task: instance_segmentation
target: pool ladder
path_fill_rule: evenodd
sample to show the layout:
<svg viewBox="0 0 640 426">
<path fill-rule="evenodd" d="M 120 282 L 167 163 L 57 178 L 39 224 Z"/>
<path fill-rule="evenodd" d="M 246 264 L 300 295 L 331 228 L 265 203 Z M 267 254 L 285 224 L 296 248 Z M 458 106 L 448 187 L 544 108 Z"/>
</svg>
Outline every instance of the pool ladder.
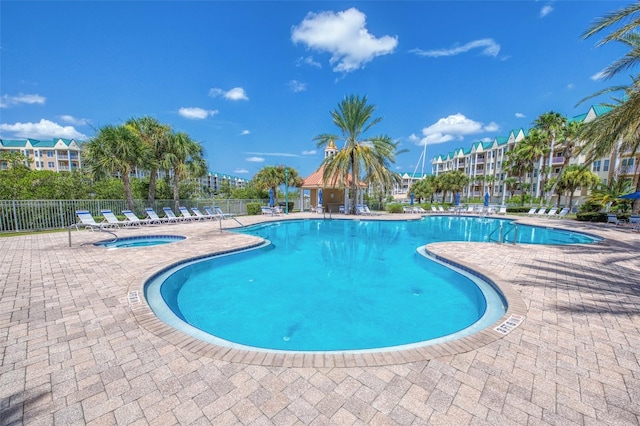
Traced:
<svg viewBox="0 0 640 426">
<path fill-rule="evenodd" d="M 499 244 L 506 242 L 506 238 L 512 231 L 514 232 L 513 245 L 516 245 L 517 240 L 518 236 L 518 231 L 517 224 L 513 223 L 506 227 L 501 223 L 500 223 L 499 227 L 495 229 L 490 233 L 488 239 L 490 243 L 492 240 L 492 236 L 498 231 L 498 240 L 494 240 Z"/>
</svg>

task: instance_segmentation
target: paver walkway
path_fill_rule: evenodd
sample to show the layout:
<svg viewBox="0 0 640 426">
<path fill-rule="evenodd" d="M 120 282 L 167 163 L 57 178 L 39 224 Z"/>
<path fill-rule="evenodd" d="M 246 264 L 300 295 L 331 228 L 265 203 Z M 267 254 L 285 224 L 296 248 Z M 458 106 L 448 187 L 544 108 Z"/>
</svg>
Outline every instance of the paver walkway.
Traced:
<svg viewBox="0 0 640 426">
<path fill-rule="evenodd" d="M 0 238 L 0 424 L 59 425 L 82 424 L 211 424 L 424 425 L 478 424 L 639 425 L 640 421 L 640 234 L 611 227 L 528 217 L 523 222 L 581 229 L 607 238 L 598 244 L 556 247 L 463 243 L 430 244 L 429 251 L 473 268 L 519 294 L 525 308 L 526 321 L 504 337 L 468 352 L 378 366 L 326 367 L 274 367 L 226 361 L 202 354 L 202 347 L 174 345 L 175 335 L 164 336 L 142 321 L 130 292 L 161 268 L 180 259 L 238 247 L 256 241 L 252 237 L 221 231 L 213 222 L 145 228 L 144 233 L 187 235 L 187 241 L 137 250 L 107 250 L 86 244 L 108 236 L 86 231 L 72 233 L 72 247 L 68 247 L 68 234 L 58 233 Z M 281 219 L 256 217 L 240 219 L 244 222 Z M 117 232 L 123 237 L 141 232 L 128 229 Z M 291 218 L 319 216 L 296 214 Z"/>
</svg>

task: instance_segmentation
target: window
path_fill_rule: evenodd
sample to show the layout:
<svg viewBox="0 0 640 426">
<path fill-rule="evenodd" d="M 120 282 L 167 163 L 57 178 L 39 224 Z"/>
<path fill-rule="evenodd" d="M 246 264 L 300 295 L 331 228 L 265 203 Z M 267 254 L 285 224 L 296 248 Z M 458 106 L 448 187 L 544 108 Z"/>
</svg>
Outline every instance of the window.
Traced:
<svg viewBox="0 0 640 426">
<path fill-rule="evenodd" d="M 593 172 L 599 172 L 601 167 L 601 161 L 599 160 L 593 162 L 592 169 Z"/>
<path fill-rule="evenodd" d="M 603 172 L 608 172 L 609 170 L 610 161 L 611 160 L 608 159 L 604 160 L 603 168 Z"/>
<path fill-rule="evenodd" d="M 555 168 L 554 171 L 555 174 L 559 174 L 560 172 L 560 168 Z"/>
<path fill-rule="evenodd" d="M 54 151 L 47 151 L 47 157 L 52 158 L 54 157 Z"/>
<path fill-rule="evenodd" d="M 48 168 L 53 169 L 54 167 L 54 162 L 48 162 Z"/>
</svg>

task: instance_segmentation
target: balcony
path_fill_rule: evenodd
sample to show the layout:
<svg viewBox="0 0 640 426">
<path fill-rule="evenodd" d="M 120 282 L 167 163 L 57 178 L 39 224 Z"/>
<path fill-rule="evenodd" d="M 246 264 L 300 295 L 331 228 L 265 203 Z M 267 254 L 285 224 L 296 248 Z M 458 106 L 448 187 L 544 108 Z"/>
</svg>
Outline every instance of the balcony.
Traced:
<svg viewBox="0 0 640 426">
<path fill-rule="evenodd" d="M 552 165 L 562 165 L 564 164 L 566 159 L 563 157 L 553 157 L 552 160 Z"/>
</svg>

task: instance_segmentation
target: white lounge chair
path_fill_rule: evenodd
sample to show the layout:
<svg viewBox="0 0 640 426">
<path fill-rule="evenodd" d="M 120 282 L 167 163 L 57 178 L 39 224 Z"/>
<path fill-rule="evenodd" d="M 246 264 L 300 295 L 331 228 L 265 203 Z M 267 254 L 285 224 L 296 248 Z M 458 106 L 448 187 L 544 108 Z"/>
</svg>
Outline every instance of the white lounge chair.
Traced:
<svg viewBox="0 0 640 426">
<path fill-rule="evenodd" d="M 120 225 L 127 226 L 130 224 L 128 221 L 120 221 L 110 209 L 102 209 L 101 212 L 104 218 L 104 222 L 108 223 L 108 224 L 114 226 L 112 227 L 120 228 Z"/>
<path fill-rule="evenodd" d="M 339 208 L 339 213 L 345 214 L 345 207 L 344 205 L 340 205 Z"/>
<path fill-rule="evenodd" d="M 626 222 L 623 220 L 617 218 L 617 215 L 613 214 L 607 214 L 607 225 L 611 224 L 616 226 L 620 225 L 624 225 Z"/>
<path fill-rule="evenodd" d="M 546 207 L 542 207 L 534 214 L 537 216 L 542 216 L 546 214 Z"/>
<path fill-rule="evenodd" d="M 122 210 L 122 212 L 130 223 L 129 224 L 128 226 L 133 226 L 137 225 L 139 226 L 147 224 L 157 223 L 161 223 L 161 221 L 159 220 L 155 221 L 151 219 L 140 219 L 133 211 L 129 210 Z"/>
<path fill-rule="evenodd" d="M 438 212 L 440 213 L 444 213 L 445 211 L 443 207 L 444 206 L 439 205 L 438 208 Z"/>
<path fill-rule="evenodd" d="M 435 206 L 431 206 L 431 210 L 433 213 L 437 213 L 438 211 Z"/>
<path fill-rule="evenodd" d="M 274 212 L 272 208 L 268 206 L 261 206 L 261 209 L 262 215 L 268 215 L 273 216 L 274 214 Z"/>
<path fill-rule="evenodd" d="M 199 208 L 195 207 L 192 207 L 191 209 L 195 216 L 200 220 L 204 220 L 215 219 L 216 217 L 215 215 L 205 214 L 200 211 Z"/>
<path fill-rule="evenodd" d="M 563 208 L 562 208 L 558 214 L 552 217 L 555 218 L 562 218 L 568 214 L 570 209 L 567 207 Z"/>
<path fill-rule="evenodd" d="M 225 219 L 235 216 L 233 214 L 229 213 L 224 213 L 219 206 L 214 206 L 214 210 L 218 215 L 223 217 Z"/>
<path fill-rule="evenodd" d="M 532 216 L 536 214 L 537 208 L 534 207 L 530 209 L 527 214 L 528 216 Z"/>
<path fill-rule="evenodd" d="M 422 214 L 429 213 L 423 207 L 418 205 L 413 208 L 414 213 Z"/>
<path fill-rule="evenodd" d="M 153 208 L 145 208 L 146 218 L 156 222 L 157 223 L 176 223 L 179 221 L 177 218 L 173 219 L 166 217 L 160 218 Z"/>
<path fill-rule="evenodd" d="M 557 208 L 552 208 L 543 216 L 550 217 L 554 217 L 556 216 Z"/>
<path fill-rule="evenodd" d="M 506 215 L 507 213 L 507 207 L 505 206 L 500 206 L 499 210 L 498 210 L 497 214 L 502 215 Z"/>
<path fill-rule="evenodd" d="M 163 211 L 165 215 L 165 217 L 176 222 L 183 222 L 187 219 L 183 216 L 177 216 L 170 207 L 163 207 Z"/>
<path fill-rule="evenodd" d="M 180 216 L 176 216 L 178 217 L 185 221 L 192 221 L 199 220 L 201 219 L 196 216 L 192 215 L 188 208 L 184 206 L 179 206 L 178 209 L 180 213 Z"/>
<path fill-rule="evenodd" d="M 87 228 L 93 231 L 96 229 L 100 230 L 112 226 L 107 223 L 97 223 L 91 214 L 88 210 L 77 210 L 76 214 L 79 220 L 76 224 L 74 224 L 77 230 L 81 227 Z"/>
</svg>

